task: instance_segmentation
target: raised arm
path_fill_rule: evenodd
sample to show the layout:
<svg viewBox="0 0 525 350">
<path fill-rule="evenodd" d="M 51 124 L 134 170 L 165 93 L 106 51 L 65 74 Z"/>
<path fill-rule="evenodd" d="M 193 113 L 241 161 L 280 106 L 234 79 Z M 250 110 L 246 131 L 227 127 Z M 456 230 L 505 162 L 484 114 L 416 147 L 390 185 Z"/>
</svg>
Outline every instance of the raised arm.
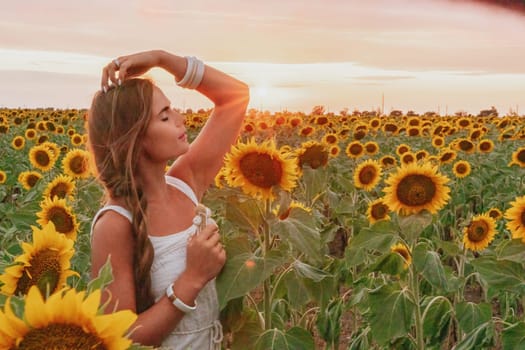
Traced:
<svg viewBox="0 0 525 350">
<path fill-rule="evenodd" d="M 186 181 L 191 184 L 199 199 L 211 183 L 222 165 L 224 156 L 238 137 L 245 115 L 249 100 L 249 89 L 246 84 L 227 74 L 204 64 L 200 73 L 196 68 L 193 74 L 202 75 L 202 79 L 198 85 L 190 87 L 207 97 L 214 103 L 214 108 L 207 122 L 197 137 L 192 143 L 189 151 L 178 159 L 167 174 L 180 176 L 182 174 Z M 160 50 L 153 50 L 117 58 L 104 69 L 102 79 L 102 90 L 107 89 L 109 80 L 116 84 L 125 79 L 143 74 L 153 67 L 161 67 L 173 75 L 176 82 L 184 82 L 188 68 L 191 74 L 195 60 L 173 54 Z"/>
</svg>

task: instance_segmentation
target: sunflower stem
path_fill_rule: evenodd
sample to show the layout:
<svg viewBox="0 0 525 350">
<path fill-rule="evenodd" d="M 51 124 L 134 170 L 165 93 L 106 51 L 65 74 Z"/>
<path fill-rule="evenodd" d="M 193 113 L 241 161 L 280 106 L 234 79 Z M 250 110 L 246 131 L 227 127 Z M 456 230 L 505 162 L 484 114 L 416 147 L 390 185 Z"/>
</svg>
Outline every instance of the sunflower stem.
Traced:
<svg viewBox="0 0 525 350">
<path fill-rule="evenodd" d="M 419 287 L 419 283 L 417 275 L 412 263 L 409 268 L 409 272 L 410 286 L 413 295 L 415 307 L 415 322 L 416 342 L 418 350 L 425 350 L 425 347 L 423 331 L 423 321 L 421 313 L 420 302 Z"/>
<path fill-rule="evenodd" d="M 271 329 L 271 308 L 272 296 L 271 275 L 263 283 L 263 287 L 264 297 L 263 301 L 264 309 L 264 329 L 267 330 Z M 268 224 L 268 220 L 270 216 L 271 212 L 271 203 L 269 198 L 265 202 L 265 218 L 263 228 L 264 245 L 263 254 L 263 258 L 266 260 L 268 254 L 271 248 L 270 235 L 270 228 Z"/>
</svg>

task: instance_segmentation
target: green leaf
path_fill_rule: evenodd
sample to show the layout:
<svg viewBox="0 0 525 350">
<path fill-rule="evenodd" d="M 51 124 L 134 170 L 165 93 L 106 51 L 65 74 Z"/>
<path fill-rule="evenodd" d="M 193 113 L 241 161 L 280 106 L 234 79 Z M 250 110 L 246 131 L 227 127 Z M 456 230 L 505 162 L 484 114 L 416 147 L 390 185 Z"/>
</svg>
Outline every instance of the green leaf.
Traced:
<svg viewBox="0 0 525 350">
<path fill-rule="evenodd" d="M 298 276 L 310 279 L 316 282 L 318 282 L 327 277 L 331 275 L 328 272 L 302 262 L 299 260 L 295 260 L 293 263 L 293 267 Z"/>
<path fill-rule="evenodd" d="M 420 213 L 403 216 L 399 215 L 398 220 L 399 224 L 402 233 L 409 243 L 415 242 L 427 226 L 429 226 L 432 222 L 433 217 L 431 213 L 423 209 Z"/>
<path fill-rule="evenodd" d="M 497 254 L 498 260 L 507 260 L 522 264 L 521 263 L 525 260 L 525 251 L 523 243 L 521 239 L 514 239 L 512 240 L 506 240 L 497 246 L 496 250 Z"/>
<path fill-rule="evenodd" d="M 233 223 L 242 229 L 252 232 L 257 232 L 259 226 L 263 220 L 262 212 L 258 201 L 254 199 L 240 196 L 230 196 L 226 199 L 225 212 L 225 218 Z"/>
<path fill-rule="evenodd" d="M 216 280 L 216 286 L 219 298 L 220 309 L 223 308 L 229 300 L 245 295 L 256 287 L 271 275 L 275 269 L 283 264 L 284 260 L 280 254 L 272 251 L 266 258 L 258 257 L 251 253 L 243 253 L 228 259 L 220 274 Z"/>
<path fill-rule="evenodd" d="M 284 331 L 277 329 L 266 330 L 259 338 L 255 344 L 255 350 L 272 350 L 276 349 L 283 350 L 302 350 L 315 349 L 314 341 L 312 335 L 305 329 L 298 327 L 294 327 L 286 331 Z"/>
<path fill-rule="evenodd" d="M 514 292 L 525 286 L 525 271 L 522 264 L 506 260 L 497 260 L 493 257 L 488 256 L 484 256 L 471 261 L 473 267 L 490 286 L 497 289 L 501 289 Z"/>
<path fill-rule="evenodd" d="M 306 286 L 305 285 L 303 279 L 298 277 L 295 271 L 290 271 L 283 277 L 283 281 L 286 287 L 286 297 L 291 306 L 295 308 L 299 308 L 307 303 L 311 300 L 309 293 L 305 293 Z"/>
<path fill-rule="evenodd" d="M 307 204 L 311 206 L 315 198 L 320 194 L 326 191 L 326 186 L 328 181 L 326 172 L 323 168 L 313 169 L 309 167 L 303 167 L 303 175 L 300 180 L 304 185 L 304 187 Z"/>
<path fill-rule="evenodd" d="M 370 292 L 368 297 L 370 308 L 370 314 L 369 319 L 374 339 L 381 345 L 383 345 L 396 338 L 406 336 L 410 330 L 412 325 L 412 317 L 414 310 L 414 305 L 410 298 L 409 293 L 406 289 L 398 290 L 392 285 L 385 285 L 375 290 Z"/>
<path fill-rule="evenodd" d="M 525 322 L 520 321 L 503 330 L 502 334 L 502 338 L 503 350 L 519 350 L 525 348 Z"/>
<path fill-rule="evenodd" d="M 358 265 L 365 262 L 368 256 L 369 251 L 374 250 L 378 251 L 382 253 L 389 251 L 391 246 L 397 242 L 397 235 L 390 233 L 379 233 L 372 230 L 374 226 L 372 228 L 360 230 L 360 233 L 350 239 L 346 251 L 346 260 L 350 267 Z"/>
<path fill-rule="evenodd" d="M 110 259 L 109 255 L 104 265 L 100 268 L 99 272 L 96 278 L 92 279 L 89 283 L 87 287 L 87 291 L 88 295 L 97 289 L 102 289 L 106 287 L 113 281 L 112 268 Z"/>
<path fill-rule="evenodd" d="M 231 350 L 246 350 L 247 344 L 254 344 L 262 333 L 263 331 L 259 317 L 256 311 L 252 310 L 246 310 L 243 312 L 242 319 L 244 320 L 241 328 L 233 334 L 233 340 L 230 347 Z"/>
<path fill-rule="evenodd" d="M 439 256 L 435 251 L 432 251 L 428 245 L 424 243 L 416 244 L 412 254 L 414 266 L 417 272 L 421 273 L 424 278 L 433 286 L 442 290 L 448 290 L 445 271 Z"/>
<path fill-rule="evenodd" d="M 330 302 L 326 308 L 321 309 L 317 317 L 316 324 L 320 335 L 325 342 L 333 346 L 333 348 L 337 348 L 338 343 L 339 345 L 339 340 L 341 328 L 341 322 L 340 322 L 343 309 L 343 301 L 340 297 Z"/>
<path fill-rule="evenodd" d="M 425 337 L 430 339 L 430 344 L 436 343 L 441 344 L 442 342 L 448 335 L 453 313 L 453 309 L 451 303 L 443 297 L 437 297 L 432 299 L 432 300 L 426 308 L 424 312 L 423 327 Z"/>
<path fill-rule="evenodd" d="M 323 256 L 321 246 L 321 238 L 313 216 L 313 215 L 301 209 L 292 210 L 288 218 L 284 220 L 278 220 L 275 225 L 272 226 L 272 233 L 279 235 L 284 241 L 288 241 L 297 251 L 305 253 L 307 256 L 315 262 L 320 263 Z"/>
<path fill-rule="evenodd" d="M 495 344 L 494 343 L 494 337 L 495 333 L 494 324 L 490 321 L 482 324 L 467 334 L 454 348 L 454 350 L 461 350 L 484 349 L 493 349 Z"/>
<path fill-rule="evenodd" d="M 484 303 L 476 304 L 472 302 L 460 302 L 455 307 L 455 311 L 456 317 L 459 323 L 460 328 L 466 333 L 473 331 L 477 327 L 490 320 L 492 316 L 492 309 L 490 304 Z"/>
<path fill-rule="evenodd" d="M 405 261 L 401 255 L 396 253 L 391 252 L 384 255 L 375 263 L 365 270 L 368 272 L 379 271 L 387 274 L 394 275 L 399 275 L 405 272 Z"/>
</svg>

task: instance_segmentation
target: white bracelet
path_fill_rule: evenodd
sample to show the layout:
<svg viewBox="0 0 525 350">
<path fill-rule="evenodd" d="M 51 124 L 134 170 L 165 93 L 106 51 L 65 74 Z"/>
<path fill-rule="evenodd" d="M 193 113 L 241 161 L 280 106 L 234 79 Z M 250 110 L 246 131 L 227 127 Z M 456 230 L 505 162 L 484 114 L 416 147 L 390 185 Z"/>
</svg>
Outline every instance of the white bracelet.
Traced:
<svg viewBox="0 0 525 350">
<path fill-rule="evenodd" d="M 190 80 L 193 74 L 196 58 L 191 56 L 185 56 L 185 57 L 187 64 L 186 71 L 184 76 L 180 81 L 176 82 L 176 84 L 182 87 L 186 87 L 190 82 Z"/>
<path fill-rule="evenodd" d="M 197 306 L 197 302 L 195 300 L 194 305 L 195 306 L 190 306 L 186 304 L 181 300 L 177 297 L 175 295 L 173 289 L 173 283 L 172 283 L 167 287 L 166 291 L 166 295 L 168 298 L 176 308 L 185 313 L 187 313 L 191 312 L 195 310 Z"/>
<path fill-rule="evenodd" d="M 196 64 L 195 73 L 193 77 L 191 78 L 193 78 L 188 85 L 188 89 L 195 89 L 199 86 L 202 81 L 204 74 L 204 68 L 205 70 L 204 64 L 202 61 L 197 59 Z"/>
<path fill-rule="evenodd" d="M 187 66 L 186 71 L 184 77 L 180 81 L 176 82 L 178 86 L 189 89 L 194 89 L 198 87 L 202 81 L 205 69 L 204 64 L 202 61 L 192 56 L 185 56 L 187 62 Z"/>
</svg>

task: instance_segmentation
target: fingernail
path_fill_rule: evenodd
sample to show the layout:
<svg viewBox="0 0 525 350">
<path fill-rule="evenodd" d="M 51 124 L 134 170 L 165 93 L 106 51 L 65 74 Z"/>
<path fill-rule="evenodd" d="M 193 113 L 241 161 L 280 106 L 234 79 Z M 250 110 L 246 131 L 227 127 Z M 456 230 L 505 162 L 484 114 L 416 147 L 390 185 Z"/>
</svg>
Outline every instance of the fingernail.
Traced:
<svg viewBox="0 0 525 350">
<path fill-rule="evenodd" d="M 118 85 L 121 86 L 121 80 L 119 77 L 118 81 Z"/>
<path fill-rule="evenodd" d="M 103 91 L 105 94 L 108 90 L 106 86 L 103 86 Z"/>
</svg>

